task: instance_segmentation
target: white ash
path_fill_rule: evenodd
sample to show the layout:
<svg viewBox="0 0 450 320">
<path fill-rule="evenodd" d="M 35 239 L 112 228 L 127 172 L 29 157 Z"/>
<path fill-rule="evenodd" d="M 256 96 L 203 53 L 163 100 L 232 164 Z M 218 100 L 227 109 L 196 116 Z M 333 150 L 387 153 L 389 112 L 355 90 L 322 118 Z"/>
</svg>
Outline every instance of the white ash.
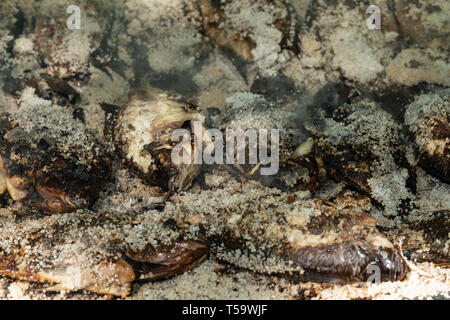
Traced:
<svg viewBox="0 0 450 320">
<path fill-rule="evenodd" d="M 85 69 L 88 64 L 88 60 L 91 52 L 94 50 L 91 46 L 89 36 L 86 34 L 75 32 L 70 32 L 64 39 L 61 44 L 52 50 L 49 54 L 48 58 L 56 65 L 69 66 L 67 73 L 84 73 L 88 70 Z M 59 76 L 58 70 L 54 75 Z"/>
<path fill-rule="evenodd" d="M 175 219 L 179 228 L 186 237 L 200 237 L 225 239 L 223 243 L 211 243 L 211 252 L 218 258 L 239 267 L 269 274 L 289 271 L 303 273 L 298 261 L 286 261 L 285 257 L 265 253 L 281 246 L 297 250 L 305 247 L 312 248 L 341 243 L 347 238 L 340 225 L 329 229 L 322 229 L 320 234 L 313 234 L 307 227 L 308 223 L 315 217 L 321 216 L 327 219 L 332 216 L 341 217 L 347 214 L 360 214 L 370 209 L 370 202 L 368 198 L 354 199 L 351 194 L 346 194 L 336 202 L 336 207 L 324 208 L 319 199 L 312 199 L 308 191 L 300 191 L 290 194 L 285 193 L 273 188 L 255 187 L 250 189 L 247 185 L 244 193 L 229 187 L 213 190 L 204 190 L 197 193 L 193 192 L 175 195 L 170 198 L 171 202 L 166 204 L 163 215 Z M 389 248 L 393 245 L 380 234 L 374 233 L 366 234 L 367 230 L 354 225 L 352 231 L 358 234 L 357 241 L 368 242 L 372 245 Z M 225 238 L 242 244 L 234 248 L 227 247 Z"/>
<path fill-rule="evenodd" d="M 193 76 L 193 80 L 198 87 L 199 94 L 195 98 L 196 103 L 200 108 L 211 107 L 215 107 L 222 111 L 225 111 L 227 106 L 226 98 L 237 92 L 245 90 L 250 90 L 249 86 L 243 78 L 237 69 L 228 58 L 219 53 L 214 53 L 205 61 L 198 73 Z"/>
<path fill-rule="evenodd" d="M 409 199 L 414 197 L 406 186 L 406 181 L 408 177 L 408 171 L 405 169 L 398 169 L 395 171 L 390 173 L 380 174 L 376 174 L 367 181 L 371 188 L 371 196 L 382 203 L 385 207 L 386 214 L 391 215 L 395 215 L 399 207 L 401 200 Z"/>
<path fill-rule="evenodd" d="M 228 266 L 222 266 L 209 259 L 199 267 L 173 279 L 158 283 L 151 283 L 142 285 L 135 289 L 135 293 L 131 299 L 169 300 L 190 299 L 198 300 L 223 299 L 239 300 L 246 299 L 290 299 L 298 293 L 298 286 L 290 284 L 286 281 L 256 275 L 243 271 L 235 271 L 229 270 L 227 274 Z"/>
<path fill-rule="evenodd" d="M 307 137 L 304 132 L 298 130 L 298 124 L 296 123 L 295 106 L 287 106 L 275 104 L 267 100 L 264 96 L 248 92 L 238 92 L 226 99 L 229 108 L 223 116 L 222 126 L 231 129 L 241 129 L 244 131 L 251 128 L 258 129 L 268 129 L 266 130 L 276 129 L 280 129 L 280 151 L 285 151 L 283 147 L 296 147 L 301 143 L 305 141 Z M 292 140 L 295 145 L 287 146 Z"/>
<path fill-rule="evenodd" d="M 312 26 L 301 33 L 300 40 L 305 37 L 319 42 L 321 46 L 313 56 L 315 65 L 324 69 L 329 72 L 337 71 L 349 79 L 362 83 L 371 83 L 379 78 L 383 81 L 383 69 L 390 60 L 396 48 L 395 41 L 392 41 L 392 32 L 396 32 L 396 28 L 391 28 L 392 14 L 389 9 L 386 2 L 382 1 L 378 4 L 383 15 L 383 28 L 379 30 L 369 30 L 365 24 L 367 18 L 365 14 L 366 6 L 362 3 L 354 3 L 354 5 L 336 1 L 329 5 L 321 0 L 309 6 L 314 8 L 312 15 L 305 17 Z M 306 56 L 312 56 L 307 50 L 303 55 L 302 61 L 307 63 Z"/>
<path fill-rule="evenodd" d="M 444 52 L 449 50 L 448 35 L 450 29 L 448 22 L 448 13 L 450 9 L 450 3 L 447 1 L 439 1 L 421 0 L 414 2 L 403 0 L 396 0 L 395 5 L 397 18 L 404 37 L 411 42 L 415 47 L 424 48 L 430 47 Z"/>
<path fill-rule="evenodd" d="M 399 53 L 386 69 L 387 76 L 395 83 L 410 86 L 416 85 L 422 82 L 433 83 L 449 86 L 450 84 L 450 65 L 448 62 L 448 52 L 441 52 L 430 49 L 425 49 L 409 48 L 411 49 L 406 49 Z"/>
<path fill-rule="evenodd" d="M 414 299 L 440 299 L 450 299 L 450 287 L 449 283 L 450 275 L 450 270 L 442 268 L 427 263 L 423 263 L 417 266 L 425 273 L 432 274 L 431 278 L 412 271 L 406 280 L 398 282 L 388 282 L 376 284 L 352 285 L 336 285 L 329 288 L 322 289 L 314 299 L 356 299 L 365 298 L 373 300 L 391 300 Z"/>
<path fill-rule="evenodd" d="M 4 254 L 17 254 L 18 250 L 23 250 L 23 256 L 16 256 L 16 263 L 22 263 L 30 273 L 56 270 L 65 266 L 87 270 L 107 259 L 119 259 L 126 250 L 141 251 L 149 244 L 155 246 L 163 244 L 168 244 L 180 235 L 169 229 L 163 228 L 161 220 L 152 211 L 138 215 L 126 214 L 120 214 L 116 212 L 103 213 L 100 217 L 96 212 L 80 211 L 63 215 L 57 217 L 53 216 L 35 220 L 28 220 L 15 224 L 14 219 L 2 222 L 2 227 L 8 232 L 3 232 L 0 241 L 0 245 Z"/>
<path fill-rule="evenodd" d="M 185 0 L 176 0 L 172 1 L 158 0 L 132 0 L 124 2 L 124 8 L 126 18 L 127 16 L 128 25 L 127 29 L 129 34 L 135 36 L 142 36 L 143 33 L 156 32 L 164 30 L 167 33 L 174 24 L 187 24 L 188 20 L 183 9 L 190 3 Z"/>
<path fill-rule="evenodd" d="M 380 63 L 379 59 L 375 54 L 370 46 L 359 32 L 356 34 L 352 34 L 348 33 L 348 30 L 341 28 L 331 35 L 330 40 L 334 55 L 332 62 L 335 68 L 341 68 L 343 73 L 347 78 L 356 79 L 362 83 L 366 83 L 375 79 L 376 79 L 377 75 L 383 71 L 383 67 Z M 349 48 L 353 48 L 350 52 Z M 360 71 L 364 68 L 364 72 Z"/>
<path fill-rule="evenodd" d="M 30 285 L 26 282 L 16 282 L 11 284 L 8 288 L 9 292 L 8 299 L 17 300 L 27 300 L 31 299 L 26 293 Z"/>
<path fill-rule="evenodd" d="M 415 217 L 412 219 L 416 219 L 420 220 L 423 212 L 431 212 L 443 210 L 450 208 L 450 184 L 445 183 L 438 179 L 428 174 L 423 170 L 421 168 L 417 168 L 417 197 L 418 199 L 414 202 L 417 207 L 417 210 L 414 210 L 410 217 Z"/>
<path fill-rule="evenodd" d="M 147 185 L 143 183 L 140 179 L 132 176 L 127 169 L 124 168 L 118 169 L 113 170 L 113 181 L 106 192 L 97 200 L 92 209 L 99 212 L 101 212 L 108 210 L 123 212 L 132 212 L 137 213 L 146 211 L 150 209 L 163 206 L 166 200 L 167 195 L 158 187 Z"/>
<path fill-rule="evenodd" d="M 307 50 L 301 53 L 301 60 L 308 67 L 324 69 L 328 73 L 337 72 L 361 84 L 375 84 L 379 89 L 394 84 L 413 85 L 423 81 L 448 85 L 449 63 L 447 58 L 448 46 L 447 36 L 449 31 L 446 14 L 449 6 L 447 1 L 421 1 L 413 2 L 400 0 L 390 1 L 381 0 L 373 3 L 380 7 L 381 17 L 381 30 L 370 30 L 366 25 L 366 13 L 367 5 L 362 2 L 317 1 L 310 4 L 310 15 L 306 15 L 306 24 L 300 36 L 301 41 L 313 38 L 321 44 L 321 48 L 312 56 Z"/>
</svg>

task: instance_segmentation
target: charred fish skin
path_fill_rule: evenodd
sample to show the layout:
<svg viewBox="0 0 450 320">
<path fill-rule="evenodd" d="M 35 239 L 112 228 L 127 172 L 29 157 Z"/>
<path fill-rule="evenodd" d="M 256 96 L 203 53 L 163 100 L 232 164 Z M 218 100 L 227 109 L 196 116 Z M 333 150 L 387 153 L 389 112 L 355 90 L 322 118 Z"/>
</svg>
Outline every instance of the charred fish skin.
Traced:
<svg viewBox="0 0 450 320">
<path fill-rule="evenodd" d="M 420 156 L 419 163 L 429 173 L 447 183 L 450 183 L 450 101 L 450 90 L 448 89 L 431 94 L 419 96 L 414 102 L 407 106 L 405 117 L 405 123 L 413 137 Z"/>
<path fill-rule="evenodd" d="M 118 115 L 114 129 L 114 137 L 115 145 L 124 160 L 129 163 L 136 173 L 146 181 L 167 190 L 175 191 L 188 188 L 200 169 L 200 165 L 193 162 L 197 146 L 193 143 L 195 139 L 190 139 L 193 132 L 193 122 L 198 121 L 203 124 L 205 118 L 195 106 L 185 101 L 180 97 L 157 89 L 150 88 L 139 91 L 133 95 L 130 101 Z M 183 146 L 190 155 L 192 161 L 187 164 L 182 163 L 178 165 L 173 163 L 171 157 L 172 150 L 179 141 L 172 141 L 172 133 L 177 129 L 188 129 L 190 145 Z"/>
<path fill-rule="evenodd" d="M 450 228 L 450 210 L 446 209 L 441 210 L 421 211 L 419 216 L 409 218 L 408 225 L 398 230 L 394 230 L 393 235 L 400 239 L 403 251 L 407 257 L 414 261 L 425 262 L 431 262 L 437 265 L 450 266 L 450 235 L 448 231 Z"/>
<path fill-rule="evenodd" d="M 210 246 L 211 252 L 218 258 L 239 267 L 262 273 L 282 275 L 297 281 L 313 281 L 339 283 L 367 281 L 376 269 L 382 281 L 391 281 L 402 280 L 409 270 L 401 255 L 389 240 L 376 230 L 375 221 L 363 208 L 371 205 L 368 198 L 359 199 L 352 195 L 343 196 L 331 205 L 312 198 L 303 192 L 287 195 L 267 188 L 263 190 L 252 189 L 245 195 L 233 193 L 229 190 L 203 191 L 212 194 L 198 195 L 187 194 L 171 196 L 172 203 L 166 206 L 164 214 L 176 220 L 178 229 L 187 237 L 205 238 Z M 193 198 L 197 199 L 194 205 L 188 205 Z"/>
<path fill-rule="evenodd" d="M 30 194 L 31 184 L 39 194 L 42 198 L 37 205 L 49 213 L 63 213 L 73 211 L 79 208 L 87 208 L 95 201 L 110 173 L 111 164 L 106 151 L 93 134 L 78 120 L 73 117 L 72 113 L 46 100 L 40 99 L 34 95 L 34 89 L 26 88 L 22 96 L 21 107 L 17 112 L 11 115 L 2 117 L 2 132 L 0 151 L 0 157 L 2 161 L 2 174 L 6 179 L 9 193 L 14 200 L 23 200 Z"/>
<path fill-rule="evenodd" d="M 423 230 L 425 241 L 430 248 L 429 252 L 433 255 L 439 256 L 445 260 L 450 265 L 450 238 L 449 234 L 450 226 L 450 209 L 444 210 L 434 211 L 428 214 L 428 219 L 420 224 L 416 224 L 412 227 L 417 230 Z"/>
<path fill-rule="evenodd" d="M 76 163 L 72 161 L 55 160 L 50 164 L 34 171 L 33 176 L 33 184 L 35 189 L 44 200 L 42 203 L 36 204 L 46 211 L 60 213 L 75 211 L 80 208 L 88 208 L 96 201 L 106 179 L 109 175 L 109 163 L 103 160 L 95 160 L 89 165 Z"/>
<path fill-rule="evenodd" d="M 313 137 L 321 159 L 326 164 L 327 174 L 332 178 L 344 181 L 352 188 L 364 193 L 384 208 L 384 213 L 389 216 L 406 213 L 410 210 L 409 205 L 415 197 L 416 187 L 416 176 L 414 154 L 413 148 L 399 126 L 390 115 L 375 103 L 366 100 L 362 100 L 351 104 L 346 103 L 335 109 L 331 118 L 319 112 L 317 116 L 308 120 L 304 124 L 305 128 Z"/>
<path fill-rule="evenodd" d="M 208 247 L 201 242 L 191 240 L 187 241 L 182 240 L 179 234 L 165 227 L 163 221 L 152 212 L 139 215 L 131 213 L 107 212 L 95 213 L 88 210 L 81 210 L 57 216 L 48 216 L 38 220 L 30 218 L 18 223 L 12 218 L 1 223 L 4 231 L 0 236 L 0 275 L 32 282 L 49 282 L 55 285 L 48 289 L 72 291 L 85 290 L 124 298 L 131 293 L 133 282 L 137 280 L 144 281 L 165 278 L 192 269 L 204 260 L 208 252 Z"/>
<path fill-rule="evenodd" d="M 167 245 L 161 245 L 157 247 L 147 245 L 145 249 L 138 252 L 128 251 L 125 253 L 127 262 L 132 266 L 136 275 L 136 279 L 145 281 L 163 279 L 189 270 L 201 264 L 207 257 L 208 248 L 206 244 L 198 241 L 182 240 L 176 240 Z"/>
</svg>

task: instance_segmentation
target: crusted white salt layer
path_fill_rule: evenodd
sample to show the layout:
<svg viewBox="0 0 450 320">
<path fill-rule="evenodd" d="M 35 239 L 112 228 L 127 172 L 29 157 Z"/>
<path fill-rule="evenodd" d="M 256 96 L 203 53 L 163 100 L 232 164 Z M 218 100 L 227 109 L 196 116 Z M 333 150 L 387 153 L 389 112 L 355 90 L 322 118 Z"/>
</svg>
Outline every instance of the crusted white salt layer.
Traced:
<svg viewBox="0 0 450 320">
<path fill-rule="evenodd" d="M 82 210 L 58 216 L 51 216 L 38 219 L 26 219 L 19 223 L 15 222 L 13 217 L 1 220 L 2 233 L 0 237 L 0 251 L 2 255 L 0 274 L 42 282 L 46 280 L 59 284 L 60 289 L 74 290 L 84 289 L 120 295 L 128 295 L 134 274 L 130 267 L 119 261 L 127 250 L 137 252 L 143 250 L 149 245 L 155 247 L 164 244 L 169 244 L 180 235 L 175 232 L 162 226 L 162 221 L 151 211 L 138 216 L 130 213 L 106 212 L 101 214 Z"/>
<path fill-rule="evenodd" d="M 278 247 L 287 251 L 291 250 L 312 249 L 335 244 L 340 244 L 349 241 L 374 248 L 392 248 L 392 244 L 373 228 L 352 221 L 363 214 L 368 202 L 367 198 L 358 200 L 350 196 L 341 198 L 335 207 L 325 205 L 318 199 L 312 199 L 307 191 L 300 191 L 293 194 L 285 194 L 276 189 L 264 188 L 247 189 L 245 193 L 236 192 L 230 188 L 211 191 L 203 191 L 172 196 L 164 211 L 164 215 L 175 219 L 182 233 L 191 237 L 205 237 L 210 240 L 213 252 L 222 259 L 235 265 L 260 272 L 272 272 L 301 271 L 301 261 L 289 261 L 290 257 L 276 254 Z M 313 228 L 317 221 L 322 221 L 317 231 Z M 346 229 L 349 222 L 352 226 L 351 231 Z"/>
<path fill-rule="evenodd" d="M 344 120 L 337 121 L 332 118 L 321 117 L 306 124 L 308 130 L 317 137 L 317 143 L 325 154 L 327 154 L 343 167 L 352 176 L 356 176 L 354 183 L 369 193 L 372 198 L 380 202 L 385 208 L 384 212 L 388 215 L 395 215 L 402 200 L 415 198 L 407 186 L 407 181 L 409 174 L 407 169 L 398 164 L 396 157 L 404 157 L 408 160 L 408 155 L 412 152 L 411 147 L 403 145 L 405 140 L 400 131 L 399 126 L 388 113 L 374 103 L 367 101 L 361 103 L 343 106 L 336 112 L 348 113 Z M 361 154 L 362 160 L 355 159 L 353 153 Z"/>
<path fill-rule="evenodd" d="M 446 89 L 432 94 L 421 95 L 412 103 L 408 105 L 405 114 L 405 124 L 409 125 L 409 130 L 415 135 L 415 141 L 421 152 L 426 153 L 431 157 L 434 156 L 441 160 L 438 166 L 447 166 L 450 162 L 450 148 L 449 150 L 450 138 L 448 134 L 450 130 L 449 116 L 450 112 L 450 89 Z"/>
<path fill-rule="evenodd" d="M 58 151 L 63 156 L 67 156 L 75 154 L 80 157 L 80 161 L 91 160 L 103 152 L 95 137 L 83 123 L 73 117 L 71 111 L 59 106 L 53 105 L 51 101 L 45 100 L 36 96 L 33 88 L 28 87 L 23 92 L 19 101 L 20 105 L 19 110 L 10 117 L 13 128 L 5 135 L 5 139 L 9 141 L 14 145 L 14 141 L 25 139 L 29 141 L 30 147 L 36 149 L 38 144 L 44 140 Z M 22 161 L 19 158 L 14 160 Z"/>
<path fill-rule="evenodd" d="M 88 109 L 86 126 L 102 132 L 103 113 L 97 103 L 102 102 L 123 105 L 127 100 L 127 93 L 135 75 L 131 69 L 134 41 L 143 48 L 144 60 L 159 72 L 186 71 L 196 63 L 184 50 L 189 52 L 191 44 L 203 45 L 193 31 L 200 28 L 201 16 L 194 10 L 184 10 L 196 2 L 181 0 L 138 0 L 110 2 L 100 5 L 90 2 L 82 3 L 82 31 L 88 30 L 88 34 L 78 35 L 68 33 L 56 42 L 50 29 L 39 28 L 15 39 L 13 32 L 21 11 L 29 23 L 34 16 L 62 27 L 58 30 L 65 30 L 65 10 L 72 0 L 46 0 L 30 4 L 23 1 L 3 0 L 0 4 L 0 10 L 3 14 L 0 20 L 0 87 L 24 81 L 30 69 L 41 87 L 48 88 L 39 76 L 40 72 L 85 78 L 86 82 L 74 81 L 80 90 L 84 109 Z M 294 5 L 302 21 L 300 38 L 301 52 L 284 62 L 286 51 L 280 51 L 280 33 L 273 25 L 276 9 L 266 7 L 267 1 L 261 1 L 263 8 L 248 7 L 241 13 L 229 10 L 231 21 L 246 33 L 247 25 L 252 26 L 257 46 L 251 51 L 259 59 L 250 67 L 271 76 L 282 73 L 295 81 L 297 86 L 315 91 L 329 79 L 337 79 L 343 75 L 365 85 L 375 80 L 374 89 L 393 84 L 410 85 L 422 82 L 448 84 L 446 52 L 448 47 L 448 1 L 378 1 L 382 14 L 382 30 L 375 31 L 365 28 L 365 3 L 336 2 L 336 6 L 329 1 L 285 0 Z M 380 284 L 337 285 L 310 283 L 293 284 L 275 277 L 261 276 L 216 263 L 211 258 L 205 265 L 181 276 L 156 283 L 138 284 L 131 297 L 150 299 L 158 298 L 169 299 L 208 299 L 212 298 L 231 299 L 302 299 L 306 298 L 329 299 L 379 299 L 448 298 L 450 271 L 435 264 L 422 263 L 418 265 L 429 277 L 412 271 L 406 281 Z M 95 213 L 114 208 L 124 212 L 146 212 L 151 205 L 162 206 L 164 195 L 134 179 L 124 167 L 117 166 L 113 179 L 119 178 L 120 183 L 113 180 L 96 206 Z M 224 98 L 240 90 L 250 91 L 251 80 L 242 80 L 243 68 L 233 67 L 234 73 L 227 73 L 228 82 L 219 74 L 206 81 L 196 74 L 197 94 L 207 106 L 225 105 Z M 418 198 L 413 202 L 419 207 L 407 217 L 413 221 L 423 221 L 423 213 L 449 208 L 450 191 L 448 185 L 418 169 Z M 70 293 L 65 291 L 49 294 L 42 291 L 42 285 L 0 277 L 0 299 L 103 299 L 106 297 L 85 292 Z M 105 32 L 99 26 L 108 26 L 107 45 L 119 38 L 112 46 L 118 48 L 120 61 L 128 63 L 124 78 L 117 65 L 107 65 L 102 69 L 110 72 L 111 76 L 93 65 L 88 55 L 96 49 Z M 214 188 L 231 186 L 242 193 L 255 189 L 255 182 L 240 183 L 222 172 L 215 170 L 207 175 L 207 185 Z M 1 199 L 0 220 L 2 233 L 12 226 L 15 211 L 20 221 L 27 209 L 21 204 Z M 395 190 L 394 186 L 384 189 L 384 185 L 404 180 L 403 172 L 373 182 L 380 189 L 378 197 L 385 203 L 390 201 L 387 196 Z M 18 109 L 14 96 L 5 91 L 0 93 L 0 111 L 14 112 Z M 332 183 L 330 188 L 322 186 L 320 196 L 333 199 L 345 186 Z M 191 206 L 211 200 L 211 193 L 203 192 L 183 199 Z M 124 15 L 115 16 L 116 28 L 109 28 L 110 24 L 104 23 L 113 6 Z M 399 222 L 400 216 L 392 220 L 379 216 L 400 231 L 408 230 L 408 226 Z M 48 220 L 33 219 L 36 228 L 25 227 L 25 231 L 46 228 Z M 37 52 L 43 53 L 49 68 L 41 68 L 36 60 Z M 87 233 L 79 233 L 73 228 L 74 246 L 80 247 L 80 238 Z M 105 226 L 100 233 L 106 237 L 115 229 L 115 224 Z M 128 239 L 139 248 L 142 226 L 136 236 Z M 211 65 L 206 74 L 216 65 L 214 57 L 222 53 L 218 50 L 210 54 Z M 320 6 L 311 16 L 307 10 L 309 3 Z M 10 238 L 15 243 L 28 242 L 12 234 Z M 57 249 L 75 252 L 71 245 L 61 246 Z M 176 36 L 185 28 L 190 31 L 187 37 Z M 71 267 L 69 275 L 79 274 L 79 267 Z M 44 106 L 49 102 L 38 101 L 34 93 L 34 104 Z M 236 1 L 226 6 L 236 9 L 242 4 Z M 402 235 L 396 234 L 391 238 L 398 245 Z M 405 235 L 411 238 L 419 234 L 415 229 Z M 67 283 L 74 287 L 79 278 L 74 277 Z M 352 42 L 352 46 L 343 47 L 340 43 L 341 38 L 347 44 Z M 86 262 L 83 258 L 68 260 L 78 263 Z M 162 41 L 171 33 L 176 34 L 168 41 Z M 345 56 L 351 56 L 356 63 L 351 64 Z M 377 72 L 380 64 L 387 72 Z M 420 245 L 427 246 L 420 234 Z M 33 234 L 21 234 L 25 240 Z M 164 58 L 156 52 L 169 53 Z M 237 224 L 237 214 L 230 221 Z M 13 81 L 3 80 L 11 74 Z M 47 42 L 56 46 L 41 46 Z M 379 130 L 375 124 L 370 130 Z M 197 184 L 191 192 L 200 189 Z M 232 62 L 222 55 L 221 59 Z M 162 213 L 152 212 L 156 217 Z M 67 61 L 70 69 L 63 65 Z M 333 52 L 336 47 L 338 55 Z"/>
</svg>

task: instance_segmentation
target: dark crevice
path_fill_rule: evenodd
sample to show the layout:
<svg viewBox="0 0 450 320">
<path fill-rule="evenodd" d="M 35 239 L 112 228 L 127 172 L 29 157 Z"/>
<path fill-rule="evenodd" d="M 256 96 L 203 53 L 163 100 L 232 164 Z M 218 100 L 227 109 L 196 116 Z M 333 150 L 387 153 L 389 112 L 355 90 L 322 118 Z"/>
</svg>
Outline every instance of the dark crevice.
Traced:
<svg viewBox="0 0 450 320">
<path fill-rule="evenodd" d="M 392 12 L 395 23 L 397 27 L 398 32 L 400 36 L 399 38 L 401 47 L 401 49 L 405 49 L 407 46 L 405 39 L 404 32 L 402 31 L 402 27 L 399 20 L 398 19 L 397 14 L 397 10 L 395 2 L 395 0 L 391 0 L 387 2 L 388 9 L 389 8 Z"/>
</svg>

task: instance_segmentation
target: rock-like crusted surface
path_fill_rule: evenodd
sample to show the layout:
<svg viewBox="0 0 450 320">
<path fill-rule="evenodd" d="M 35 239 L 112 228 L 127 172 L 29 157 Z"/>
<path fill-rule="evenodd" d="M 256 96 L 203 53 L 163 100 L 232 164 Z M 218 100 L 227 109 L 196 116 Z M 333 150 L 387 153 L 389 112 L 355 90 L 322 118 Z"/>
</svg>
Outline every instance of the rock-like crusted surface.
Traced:
<svg viewBox="0 0 450 320">
<path fill-rule="evenodd" d="M 375 91 L 393 85 L 416 85 L 423 81 L 444 85 L 449 85 L 448 41 L 445 41 L 450 31 L 445 13 L 449 11 L 449 4 L 444 1 L 437 3 L 425 0 L 412 2 L 399 0 L 392 1 L 382 0 L 371 4 L 379 6 L 381 18 L 381 30 L 370 30 L 366 25 L 366 20 L 370 17 L 366 13 L 369 3 L 354 1 L 311 1 L 305 19 L 307 24 L 299 37 L 308 41 L 301 45 L 307 49 L 314 43 L 316 50 L 305 50 L 302 55 L 301 62 L 307 66 L 319 68 L 332 72 L 337 72 L 361 85 L 376 84 L 370 87 Z"/>
<path fill-rule="evenodd" d="M 20 101 L 21 105 L 20 110 L 8 117 L 4 116 L 2 121 L 1 156 L 4 176 L 12 181 L 8 191 L 23 193 L 19 196 L 12 196 L 17 200 L 22 200 L 27 194 L 28 185 L 32 184 L 43 199 L 42 205 L 48 212 L 63 212 L 72 211 L 81 207 L 88 208 L 96 199 L 110 173 L 110 161 L 103 147 L 94 136 L 80 121 L 74 118 L 71 111 L 34 96 L 34 90 L 30 88 L 23 93 Z M 23 182 L 14 186 L 14 179 Z"/>
<path fill-rule="evenodd" d="M 435 91 L 448 84 L 448 1 L 375 1 L 381 10 L 381 30 L 368 30 L 366 24 L 368 3 L 351 1 L 266 0 L 234 1 L 136 0 L 107 2 L 79 1 L 82 14 L 81 30 L 67 30 L 66 25 L 68 0 L 34 2 L 5 0 L 0 3 L 0 11 L 4 14 L 0 22 L 0 109 L 12 115 L 19 109 L 18 98 L 25 87 L 34 88 L 37 96 L 60 105 L 77 109 L 76 116 L 104 142 L 103 125 L 106 119 L 101 102 L 122 106 L 127 102 L 130 89 L 140 84 L 177 91 L 210 114 L 222 116 L 237 103 L 238 92 L 247 92 L 248 106 L 259 100 L 254 94 L 262 94 L 267 102 L 275 97 L 276 108 L 268 108 L 266 113 L 253 112 L 246 122 L 275 123 L 288 124 L 292 109 L 285 101 L 295 102 L 312 110 L 327 104 L 329 83 L 346 84 L 364 93 L 375 91 L 382 109 L 393 111 L 398 121 L 403 124 L 403 106 L 409 104 L 414 95 Z M 366 192 L 384 207 L 372 208 L 370 214 L 378 219 L 379 228 L 392 242 L 400 246 L 408 259 L 435 262 L 421 265 L 433 278 L 411 271 L 405 281 L 377 284 L 335 286 L 307 283 L 288 283 L 274 276 L 256 275 L 212 260 L 195 271 L 164 282 L 136 285 L 132 297 L 151 298 L 317 298 L 408 298 L 434 296 L 438 293 L 448 297 L 449 272 L 441 267 L 448 263 L 448 231 L 449 185 L 429 175 L 418 167 L 417 197 L 411 197 L 413 171 L 402 161 L 395 161 L 397 169 L 389 158 L 393 152 L 388 151 L 379 163 L 366 159 L 372 166 L 390 173 L 375 177 Z M 149 186 L 130 174 L 127 167 L 112 159 L 114 170 L 104 192 L 93 206 L 95 213 L 116 209 L 121 212 L 143 213 L 151 209 L 162 209 L 167 195 L 158 188 Z M 260 186 L 257 180 L 242 181 L 221 170 L 211 169 L 197 180 L 189 191 L 194 196 L 182 198 L 187 206 L 211 201 L 211 195 L 224 196 L 223 192 L 198 192 L 203 188 L 234 188 L 243 194 Z M 379 120 L 350 121 L 353 125 L 327 115 L 355 132 L 349 145 L 355 156 L 347 159 L 358 169 L 366 153 L 355 152 L 370 136 L 380 140 L 376 130 L 387 133 L 381 149 L 389 148 L 392 136 L 384 128 L 395 124 L 377 107 L 372 110 Z M 39 285 L 0 278 L 0 298 L 103 298 L 85 293 L 42 294 Z M 315 196 L 332 201 L 344 188 L 362 189 L 354 183 L 357 176 L 333 173 L 346 161 L 323 161 L 330 177 L 347 182 L 321 181 Z M 24 205 L 4 195 L 0 197 L 0 215 L 15 213 L 18 225 L 30 213 Z M 298 171 L 285 171 L 282 180 L 297 188 Z M 4 172 L 0 167 L 0 190 L 8 183 L 20 186 L 22 180 L 2 180 Z M 338 127 L 334 122 L 323 131 L 325 137 L 333 136 Z M 237 112 L 234 120 L 237 124 L 245 114 Z M 412 198 L 410 204 L 404 205 L 404 197 Z M 5 130 L 8 121 L 1 123 L 0 130 Z M 414 144 L 402 141 L 408 150 Z M 413 156 L 408 155 L 408 163 L 414 164 Z M 362 186 L 367 186 L 366 177 L 362 177 Z M 350 173 L 366 171 L 350 169 Z M 309 150 L 309 143 L 300 150 Z M 331 112 L 341 103 L 332 105 Z M 335 155 L 336 145 L 330 144 Z M 355 103 L 355 109 L 365 106 Z M 442 172 L 432 173 L 442 178 Z M 67 173 L 66 169 L 52 172 Z M 408 215 L 394 215 L 401 211 Z M 303 121 L 294 121 L 300 127 Z"/>
<path fill-rule="evenodd" d="M 405 116 L 405 122 L 414 138 L 416 144 L 420 155 L 419 164 L 432 174 L 450 184 L 450 91 L 449 89 L 437 92 L 435 94 L 423 95 L 419 97 L 411 104 L 407 108 Z"/>
<path fill-rule="evenodd" d="M 201 13 L 204 33 L 218 46 L 227 49 L 246 62 L 253 62 L 257 72 L 263 76 L 273 76 L 281 67 L 280 61 L 286 59 L 289 53 L 287 49 L 298 51 L 296 35 L 298 28 L 296 18 L 292 9 L 284 1 L 247 0 L 236 2 L 226 2 L 222 3 L 208 0 L 202 0 L 197 3 Z"/>
<path fill-rule="evenodd" d="M 328 175 L 346 181 L 351 186 L 367 194 L 384 207 L 384 212 L 388 215 L 393 215 L 402 210 L 402 205 L 414 198 L 415 180 L 414 165 L 412 151 L 405 143 L 407 141 L 398 125 L 388 113 L 384 111 L 375 104 L 367 101 L 362 101 L 358 103 L 345 104 L 336 109 L 330 118 L 323 113 L 307 121 L 305 126 L 315 139 L 322 158 L 328 169 Z"/>
<path fill-rule="evenodd" d="M 176 241 L 181 237 L 178 233 L 164 226 L 163 221 L 151 211 L 141 215 L 113 212 L 96 213 L 86 210 L 55 217 L 54 216 L 37 219 L 30 218 L 18 223 L 11 217 L 2 216 L 0 223 L 3 231 L 0 237 L 0 274 L 19 279 L 40 282 L 48 281 L 58 284 L 52 290 L 85 290 L 124 297 L 130 294 L 132 283 L 135 279 L 153 278 L 174 272 L 178 263 L 193 262 L 204 255 L 207 250 L 192 243 Z M 191 262 L 189 254 L 191 244 L 195 253 Z M 153 263 L 153 270 L 151 264 L 145 269 L 145 262 Z M 175 267 L 171 269 L 171 258 Z M 163 265 L 158 269 L 158 263 Z"/>
</svg>

